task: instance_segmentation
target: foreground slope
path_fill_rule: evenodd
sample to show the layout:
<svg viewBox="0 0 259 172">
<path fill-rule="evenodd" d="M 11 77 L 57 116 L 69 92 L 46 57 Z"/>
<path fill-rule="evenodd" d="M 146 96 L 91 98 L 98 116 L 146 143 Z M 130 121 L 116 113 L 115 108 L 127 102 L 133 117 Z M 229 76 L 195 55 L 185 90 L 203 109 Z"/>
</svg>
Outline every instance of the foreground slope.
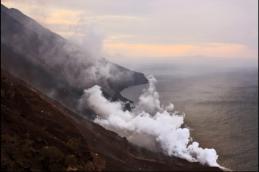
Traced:
<svg viewBox="0 0 259 172">
<path fill-rule="evenodd" d="M 95 124 L 74 114 L 55 101 L 48 98 L 22 81 L 1 70 L 1 122 L 2 126 L 1 149 L 1 169 L 9 171 L 20 170 L 39 170 L 43 171 L 50 170 L 81 170 L 85 171 L 120 170 L 161 170 L 172 171 L 176 170 L 217 171 L 220 169 L 203 166 L 197 163 L 192 163 L 176 158 L 166 156 L 159 153 L 154 153 L 132 145 L 124 138 L 119 137 L 116 133 L 106 130 L 102 127 Z"/>
</svg>

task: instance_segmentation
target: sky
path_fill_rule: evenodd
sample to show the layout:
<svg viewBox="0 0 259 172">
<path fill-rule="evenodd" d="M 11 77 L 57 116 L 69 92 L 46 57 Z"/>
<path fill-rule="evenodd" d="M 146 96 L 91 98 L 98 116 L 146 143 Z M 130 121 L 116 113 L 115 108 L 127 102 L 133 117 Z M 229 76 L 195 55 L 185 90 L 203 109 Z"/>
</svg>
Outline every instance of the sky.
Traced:
<svg viewBox="0 0 259 172">
<path fill-rule="evenodd" d="M 112 58 L 143 59 L 173 59 L 190 57 L 223 58 L 233 59 L 242 58 L 258 58 L 258 0 L 151 0 L 77 0 L 73 1 L 69 0 L 3 0 L 0 2 L 10 8 L 16 8 L 36 20 L 44 26 L 70 40 L 76 41 L 83 46 L 89 46 L 95 51 L 99 51 L 105 56 Z"/>
</svg>

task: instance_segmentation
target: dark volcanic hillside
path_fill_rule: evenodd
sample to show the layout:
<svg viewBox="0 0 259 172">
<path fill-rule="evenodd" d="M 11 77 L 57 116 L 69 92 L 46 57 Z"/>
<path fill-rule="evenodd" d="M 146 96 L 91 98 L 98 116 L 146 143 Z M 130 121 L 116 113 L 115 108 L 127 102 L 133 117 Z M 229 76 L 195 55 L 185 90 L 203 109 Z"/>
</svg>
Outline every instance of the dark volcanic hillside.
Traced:
<svg viewBox="0 0 259 172">
<path fill-rule="evenodd" d="M 43 27 L 33 20 L 15 9 L 9 9 L 1 5 L 1 121 L 1 170 L 6 171 L 105 171 L 118 170 L 135 171 L 160 170 L 172 171 L 176 170 L 217 171 L 221 169 L 203 166 L 198 163 L 191 163 L 184 160 L 149 151 L 131 144 L 125 139 L 115 133 L 107 130 L 87 119 L 94 115 L 90 108 L 78 109 L 78 102 L 84 90 L 96 84 L 101 86 L 106 97 L 112 100 L 120 99 L 124 101 L 128 101 L 119 94 L 124 87 L 148 82 L 143 74 L 135 72 L 109 62 L 103 58 L 91 56 L 88 52 L 70 43 L 58 35 Z M 85 115 L 80 117 L 79 113 Z"/>
<path fill-rule="evenodd" d="M 77 100 L 81 97 L 83 90 L 97 84 L 101 86 L 107 97 L 114 99 L 124 99 L 119 93 L 123 88 L 133 85 L 146 83 L 147 81 L 143 74 L 132 71 L 118 65 L 112 63 L 100 57 L 94 57 L 82 48 L 76 46 L 58 35 L 43 27 L 32 19 L 26 16 L 16 9 L 9 9 L 1 5 L 1 68 L 6 70 L 31 84 L 35 87 L 53 98 L 58 100 L 75 111 L 80 112 L 85 110 L 77 109 Z"/>
<path fill-rule="evenodd" d="M 37 91 L 27 87 L 23 82 L 15 79 L 10 75 L 2 71 L 1 72 L 1 138 L 1 170 L 6 171 L 19 171 L 32 170 L 51 171 L 55 170 L 64 171 L 69 169 L 88 170 L 99 170 L 104 168 L 104 162 L 100 157 L 96 157 L 94 153 L 89 150 L 87 142 L 82 136 L 69 118 L 64 116 L 58 109 L 55 109 L 55 105 L 50 102 L 44 101 L 44 96 L 40 95 Z"/>
<path fill-rule="evenodd" d="M 31 170 L 50 171 L 81 170 L 79 171 L 126 170 L 141 170 L 145 171 L 150 170 L 161 170 L 172 171 L 176 170 L 213 171 L 219 171 L 219 169 L 203 166 L 197 163 L 190 163 L 184 160 L 166 156 L 158 153 L 153 153 L 132 145 L 125 139 L 118 136 L 118 135 L 74 114 L 55 101 L 50 99 L 43 95 L 38 91 L 30 87 L 22 81 L 17 79 L 5 72 L 1 70 L 1 129 L 2 133 L 1 142 L 1 169 L 5 171 L 27 171 Z"/>
</svg>

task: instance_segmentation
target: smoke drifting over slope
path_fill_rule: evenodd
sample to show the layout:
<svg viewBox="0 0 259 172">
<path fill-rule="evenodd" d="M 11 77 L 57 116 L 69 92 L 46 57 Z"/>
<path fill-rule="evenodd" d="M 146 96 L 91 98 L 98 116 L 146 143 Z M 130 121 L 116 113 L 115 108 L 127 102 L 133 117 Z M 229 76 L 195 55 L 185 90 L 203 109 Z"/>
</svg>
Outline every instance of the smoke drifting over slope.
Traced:
<svg viewBox="0 0 259 172">
<path fill-rule="evenodd" d="M 159 95 L 155 87 L 155 78 L 151 76 L 148 76 L 149 82 L 149 87 L 143 91 L 142 95 L 139 97 L 139 101 L 135 108 L 132 112 L 123 110 L 123 102 L 111 102 L 103 96 L 100 86 L 95 86 L 91 88 L 84 90 L 84 94 L 80 100 L 80 104 L 88 105 L 91 108 L 97 113 L 97 117 L 94 121 L 107 129 L 117 132 L 120 135 L 125 137 L 130 141 L 143 147 L 152 146 L 158 146 L 165 153 L 170 156 L 174 156 L 185 159 L 191 162 L 199 162 L 204 165 L 221 167 L 217 162 L 218 156 L 215 149 L 201 148 L 198 142 L 193 142 L 190 136 L 190 130 L 183 127 L 185 114 L 182 114 L 174 110 L 173 104 L 164 107 L 160 104 Z"/>
<path fill-rule="evenodd" d="M 1 19 L 3 19 L 1 27 L 1 46 L 5 46 L 21 56 L 24 56 L 24 59 L 28 61 L 33 65 L 37 65 L 50 73 L 67 81 L 72 87 L 87 88 L 97 83 L 103 87 L 111 87 L 109 82 L 116 83 L 122 80 L 123 81 L 134 81 L 134 72 L 110 62 L 102 57 L 101 49 L 102 45 L 102 36 L 93 30 L 88 31 L 82 39 L 76 42 L 74 41 L 69 41 L 64 39 L 58 35 L 43 27 L 32 19 L 26 16 L 16 9 L 9 9 L 1 5 Z M 7 51 L 6 49 L 2 56 L 4 56 Z"/>
<path fill-rule="evenodd" d="M 106 60 L 101 52 L 102 42 L 102 36 L 97 34 L 94 30 L 86 33 L 82 40 L 75 42 L 67 40 L 45 28 L 35 21 L 18 10 L 7 8 L 1 4 L 1 50 L 1 68 L 33 85 L 33 86 L 49 96 L 61 102 L 75 111 L 82 114 L 89 114 L 88 109 L 78 110 L 77 103 L 81 96 L 85 88 L 89 88 L 97 84 L 101 86 L 106 96 L 112 97 L 114 99 L 122 99 L 119 93 L 122 89 L 132 85 L 146 83 L 147 81 L 144 74 L 130 70 Z"/>
</svg>

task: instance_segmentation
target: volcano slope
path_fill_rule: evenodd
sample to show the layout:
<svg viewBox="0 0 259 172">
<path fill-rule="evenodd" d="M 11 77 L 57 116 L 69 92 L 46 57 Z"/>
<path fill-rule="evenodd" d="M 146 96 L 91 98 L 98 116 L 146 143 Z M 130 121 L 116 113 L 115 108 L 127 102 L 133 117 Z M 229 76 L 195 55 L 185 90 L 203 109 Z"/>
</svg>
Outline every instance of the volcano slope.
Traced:
<svg viewBox="0 0 259 172">
<path fill-rule="evenodd" d="M 8 8 L 1 4 L 1 68 L 20 78 L 50 97 L 57 100 L 73 111 L 86 115 L 89 118 L 96 116 L 92 113 L 85 113 L 88 109 L 78 109 L 78 101 L 81 97 L 84 89 L 89 88 L 96 84 L 101 85 L 106 96 L 113 100 L 119 99 L 120 100 L 130 102 L 120 95 L 121 90 L 132 85 L 148 83 L 143 73 L 136 72 L 128 69 L 108 61 L 105 58 L 89 54 L 89 47 L 80 46 L 66 39 L 44 27 L 31 18 L 25 15 L 21 11 L 12 8 Z"/>
<path fill-rule="evenodd" d="M 155 153 L 133 145 L 113 132 L 106 130 L 102 127 L 88 120 L 83 118 L 67 109 L 56 101 L 49 98 L 27 84 L 11 75 L 5 71 L 1 70 L 1 166 L 1 170 L 8 171 L 70 171 L 108 171 L 113 170 L 136 171 L 158 170 L 171 171 L 177 171 L 182 170 L 187 171 L 191 170 L 196 171 L 221 171 L 218 168 L 203 166 L 197 163 L 191 163 L 181 159 L 166 156 L 161 153 Z"/>
</svg>

